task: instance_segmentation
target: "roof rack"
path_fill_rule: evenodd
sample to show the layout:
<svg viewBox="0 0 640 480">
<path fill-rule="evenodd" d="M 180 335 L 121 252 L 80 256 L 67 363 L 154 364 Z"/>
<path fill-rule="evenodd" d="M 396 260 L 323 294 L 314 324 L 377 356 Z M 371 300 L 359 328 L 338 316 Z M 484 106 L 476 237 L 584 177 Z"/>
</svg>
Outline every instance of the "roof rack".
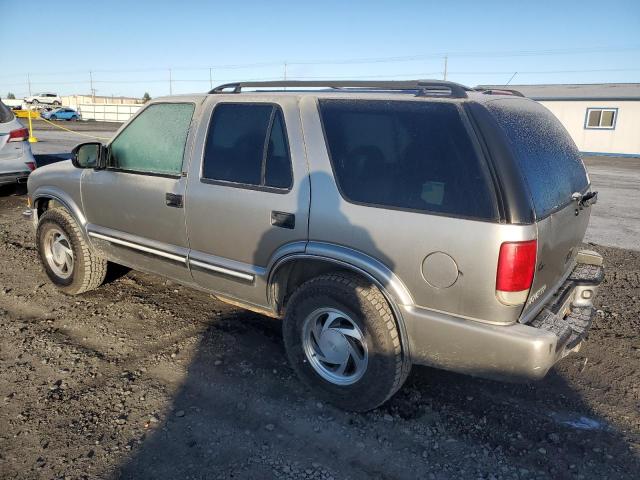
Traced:
<svg viewBox="0 0 640 480">
<path fill-rule="evenodd" d="M 445 96 L 453 98 L 467 98 L 467 92 L 473 89 L 454 82 L 435 80 L 382 81 L 371 81 L 367 80 L 361 81 L 328 81 L 274 81 L 252 82 L 240 82 L 223 84 L 209 91 L 210 94 L 229 93 L 241 93 L 243 88 L 318 88 L 322 87 L 334 89 L 342 89 L 355 88 L 368 90 L 417 91 L 416 96 Z"/>
<path fill-rule="evenodd" d="M 473 89 L 484 94 L 512 95 L 513 96 L 525 97 L 521 92 L 513 89 L 493 88 L 487 88 L 477 87 Z"/>
</svg>

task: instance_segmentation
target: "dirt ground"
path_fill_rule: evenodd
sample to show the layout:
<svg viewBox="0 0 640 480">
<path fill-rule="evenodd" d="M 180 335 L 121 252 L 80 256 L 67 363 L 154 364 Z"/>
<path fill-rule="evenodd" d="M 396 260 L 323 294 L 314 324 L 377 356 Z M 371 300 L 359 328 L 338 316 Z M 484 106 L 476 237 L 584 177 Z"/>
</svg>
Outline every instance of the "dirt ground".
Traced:
<svg viewBox="0 0 640 480">
<path fill-rule="evenodd" d="M 46 280 L 37 259 L 30 222 L 22 219 L 25 196 L 0 195 L 0 478 L 105 478 L 366 479 L 370 478 L 481 479 L 547 478 L 553 479 L 640 479 L 640 252 L 594 247 L 606 257 L 607 276 L 598 298 L 598 316 L 589 340 L 579 353 L 564 359 L 543 381 L 528 385 L 503 384 L 416 366 L 404 387 L 387 405 L 367 414 L 346 413 L 319 402 L 296 380 L 286 362 L 279 322 L 220 303 L 205 295 L 147 274 L 129 273 L 94 291 L 76 298 L 62 295 Z"/>
</svg>

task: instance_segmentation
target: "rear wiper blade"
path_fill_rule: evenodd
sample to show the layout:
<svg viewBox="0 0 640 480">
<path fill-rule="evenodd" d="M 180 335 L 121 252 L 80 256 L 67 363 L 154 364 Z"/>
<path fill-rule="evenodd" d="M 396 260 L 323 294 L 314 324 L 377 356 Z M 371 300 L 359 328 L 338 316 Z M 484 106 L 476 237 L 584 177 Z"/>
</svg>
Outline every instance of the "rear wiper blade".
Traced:
<svg viewBox="0 0 640 480">
<path fill-rule="evenodd" d="M 592 205 L 597 203 L 598 193 L 597 191 L 591 191 L 584 194 L 577 192 L 572 194 L 571 198 L 578 203 L 578 205 L 581 209 Z"/>
</svg>

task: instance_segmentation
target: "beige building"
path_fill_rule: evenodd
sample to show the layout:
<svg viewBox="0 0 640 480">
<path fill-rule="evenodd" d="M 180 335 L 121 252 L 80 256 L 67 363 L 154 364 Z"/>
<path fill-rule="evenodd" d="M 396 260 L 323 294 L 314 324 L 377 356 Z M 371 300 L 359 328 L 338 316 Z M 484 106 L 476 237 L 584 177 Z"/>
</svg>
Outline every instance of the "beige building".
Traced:
<svg viewBox="0 0 640 480">
<path fill-rule="evenodd" d="M 61 96 L 62 104 L 68 106 L 75 105 L 94 104 L 105 105 L 103 104 L 116 105 L 125 105 L 142 104 L 143 102 L 141 98 L 114 96 L 71 95 L 67 96 Z"/>
<path fill-rule="evenodd" d="M 572 137 L 581 152 L 588 154 L 624 156 L 640 156 L 640 83 L 612 83 L 610 84 L 558 84 L 536 85 L 509 85 L 507 88 L 516 90 L 544 105 L 561 121 Z M 506 87 L 497 85 L 484 85 L 480 87 L 500 89 Z"/>
</svg>

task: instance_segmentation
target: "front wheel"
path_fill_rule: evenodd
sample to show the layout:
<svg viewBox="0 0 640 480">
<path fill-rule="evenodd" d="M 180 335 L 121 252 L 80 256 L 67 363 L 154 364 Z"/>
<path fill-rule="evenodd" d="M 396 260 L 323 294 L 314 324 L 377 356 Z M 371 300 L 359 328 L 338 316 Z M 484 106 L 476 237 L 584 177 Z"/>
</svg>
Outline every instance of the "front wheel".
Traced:
<svg viewBox="0 0 640 480">
<path fill-rule="evenodd" d="M 290 363 L 300 378 L 325 400 L 343 409 L 354 411 L 367 411 L 375 408 L 385 402 L 402 386 L 410 370 L 410 363 L 403 351 L 397 326 L 389 305 L 378 288 L 358 276 L 346 273 L 334 273 L 315 278 L 303 284 L 294 294 L 288 303 L 283 326 L 284 341 Z"/>
<path fill-rule="evenodd" d="M 51 115 L 49 118 L 50 121 L 54 121 L 58 119 L 57 118 L 55 115 Z"/>
<path fill-rule="evenodd" d="M 107 261 L 93 253 L 82 235 L 79 227 L 71 215 L 65 210 L 57 208 L 45 212 L 39 219 L 36 235 L 36 242 L 41 262 L 48 277 L 60 290 L 69 295 L 76 295 L 96 288 L 102 284 L 107 272 Z"/>
</svg>

